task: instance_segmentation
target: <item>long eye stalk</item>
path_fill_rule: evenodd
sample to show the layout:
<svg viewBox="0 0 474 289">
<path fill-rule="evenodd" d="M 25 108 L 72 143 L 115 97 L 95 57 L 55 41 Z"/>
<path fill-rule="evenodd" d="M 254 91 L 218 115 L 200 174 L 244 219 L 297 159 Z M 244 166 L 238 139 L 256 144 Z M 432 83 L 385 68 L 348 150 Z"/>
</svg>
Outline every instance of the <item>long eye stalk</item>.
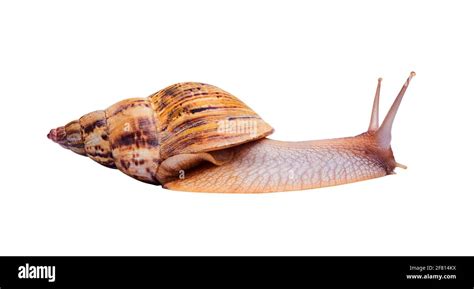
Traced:
<svg viewBox="0 0 474 289">
<path fill-rule="evenodd" d="M 390 147 L 391 139 L 391 131 L 394 120 L 404 95 L 412 78 L 416 75 L 415 72 L 411 72 L 409 76 L 404 84 L 386 116 L 380 127 L 377 131 L 377 135 L 379 144 L 381 148 L 387 149 Z"/>
</svg>

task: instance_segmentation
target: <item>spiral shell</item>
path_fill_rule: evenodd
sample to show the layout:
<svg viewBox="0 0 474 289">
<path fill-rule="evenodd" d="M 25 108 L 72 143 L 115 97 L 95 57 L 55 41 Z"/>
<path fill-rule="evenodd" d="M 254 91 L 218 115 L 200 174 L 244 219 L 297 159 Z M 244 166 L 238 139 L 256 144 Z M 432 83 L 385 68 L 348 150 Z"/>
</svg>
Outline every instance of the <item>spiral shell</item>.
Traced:
<svg viewBox="0 0 474 289">
<path fill-rule="evenodd" d="M 167 158 L 180 154 L 192 154 L 219 150 L 262 138 L 272 133 L 273 129 L 251 109 L 236 97 L 217 87 L 203 83 L 187 82 L 169 86 L 145 98 L 132 98 L 121 101 L 104 110 L 94 111 L 83 116 L 78 120 L 70 122 L 66 126 L 51 130 L 48 137 L 61 145 L 79 154 L 84 155 L 105 166 L 117 169 L 132 177 L 145 182 L 159 184 L 156 174 L 161 163 Z"/>
</svg>

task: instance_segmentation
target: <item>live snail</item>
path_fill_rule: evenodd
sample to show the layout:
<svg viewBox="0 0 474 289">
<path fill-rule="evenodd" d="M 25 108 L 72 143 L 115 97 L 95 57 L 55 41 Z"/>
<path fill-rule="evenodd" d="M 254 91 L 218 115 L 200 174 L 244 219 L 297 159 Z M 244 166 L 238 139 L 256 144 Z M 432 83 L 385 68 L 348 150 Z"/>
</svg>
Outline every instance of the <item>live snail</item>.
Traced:
<svg viewBox="0 0 474 289">
<path fill-rule="evenodd" d="M 267 138 L 274 130 L 260 116 L 233 95 L 217 87 L 202 83 L 188 82 L 171 85 L 145 98 L 132 98 L 121 101 L 104 110 L 91 112 L 74 121 L 50 131 L 48 138 L 75 153 L 86 156 L 109 168 L 115 168 L 140 181 L 160 185 L 167 189 L 186 191 L 234 193 L 255 193 L 300 190 L 344 184 L 383 176 L 393 173 L 395 167 L 404 167 L 395 161 L 391 147 L 391 128 L 398 109 L 410 81 L 415 74 L 411 72 L 381 125 L 378 120 L 379 101 L 381 77 L 378 81 L 369 127 L 367 131 L 357 136 L 333 139 L 297 142 L 284 142 Z"/>
</svg>

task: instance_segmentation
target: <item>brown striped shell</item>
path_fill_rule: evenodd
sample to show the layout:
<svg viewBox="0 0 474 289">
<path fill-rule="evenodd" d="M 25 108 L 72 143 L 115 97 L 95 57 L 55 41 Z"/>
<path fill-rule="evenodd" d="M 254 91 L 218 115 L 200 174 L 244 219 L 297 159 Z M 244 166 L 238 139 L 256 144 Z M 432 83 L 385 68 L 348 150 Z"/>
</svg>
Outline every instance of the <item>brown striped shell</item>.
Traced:
<svg viewBox="0 0 474 289">
<path fill-rule="evenodd" d="M 142 181 L 158 184 L 156 173 L 162 161 L 172 156 L 180 154 L 189 154 L 214 151 L 234 146 L 265 137 L 274 130 L 251 109 L 236 97 L 217 87 L 203 83 L 187 82 L 169 86 L 145 98 L 132 98 L 121 101 L 104 110 L 95 111 L 83 116 L 78 120 L 70 122 L 66 126 L 51 130 L 48 137 L 62 146 L 82 155 L 88 156 L 95 161 L 108 167 L 117 168 L 126 174 Z"/>
</svg>

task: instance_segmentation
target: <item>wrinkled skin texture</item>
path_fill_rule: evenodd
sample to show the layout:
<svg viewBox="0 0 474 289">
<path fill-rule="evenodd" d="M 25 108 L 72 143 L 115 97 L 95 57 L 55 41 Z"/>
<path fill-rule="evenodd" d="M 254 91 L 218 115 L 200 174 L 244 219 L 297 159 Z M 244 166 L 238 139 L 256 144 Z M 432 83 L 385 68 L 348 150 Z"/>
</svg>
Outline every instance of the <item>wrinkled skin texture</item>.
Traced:
<svg viewBox="0 0 474 289">
<path fill-rule="evenodd" d="M 355 137 L 327 140 L 300 142 L 285 142 L 268 139 L 264 139 L 226 150 L 233 151 L 233 158 L 227 163 L 217 166 L 208 163 L 191 170 L 182 172 L 181 177 L 163 184 L 165 188 L 176 190 L 204 192 L 249 193 L 287 191 L 310 189 L 338 185 L 380 177 L 392 173 L 395 163 L 391 150 L 382 150 L 377 147 L 375 136 L 367 133 Z"/>
</svg>

